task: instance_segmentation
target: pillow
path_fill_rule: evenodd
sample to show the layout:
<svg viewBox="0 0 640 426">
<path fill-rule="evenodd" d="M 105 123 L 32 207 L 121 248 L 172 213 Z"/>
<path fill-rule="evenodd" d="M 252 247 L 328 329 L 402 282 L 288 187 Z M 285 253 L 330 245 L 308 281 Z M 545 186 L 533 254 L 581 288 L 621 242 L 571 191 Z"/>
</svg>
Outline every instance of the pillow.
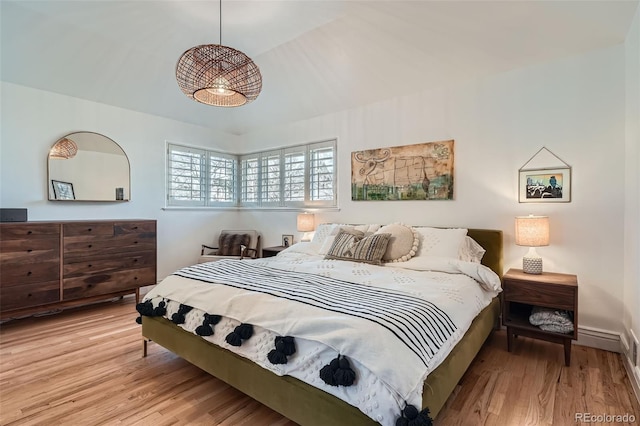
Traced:
<svg viewBox="0 0 640 426">
<path fill-rule="evenodd" d="M 383 262 L 400 262 L 407 261 L 416 254 L 419 244 L 419 238 L 416 232 L 409 226 L 399 223 L 394 223 L 380 228 L 376 233 L 387 233 L 392 234 L 385 253 L 383 257 Z"/>
<path fill-rule="evenodd" d="M 356 230 L 352 231 L 342 230 L 336 236 L 333 244 L 324 259 L 339 260 L 345 260 L 380 265 L 390 239 L 391 234 L 377 233 L 364 237 L 362 232 Z"/>
<path fill-rule="evenodd" d="M 415 227 L 414 230 L 418 233 L 420 240 L 420 245 L 416 256 L 431 256 L 446 257 L 458 259 L 460 248 L 467 234 L 467 229 L 461 228 L 443 228 L 421 227 Z"/>
<path fill-rule="evenodd" d="M 364 237 L 372 234 L 377 231 L 380 227 L 380 225 L 345 225 L 335 224 L 328 236 L 324 240 L 324 241 L 318 250 L 318 253 L 322 255 L 326 255 L 329 251 L 334 242 L 335 238 L 341 229 L 348 230 L 356 230 L 364 233 Z"/>
<path fill-rule="evenodd" d="M 222 233 L 219 238 L 217 255 L 226 256 L 241 256 L 241 245 L 248 246 L 250 241 L 250 234 Z"/>
<path fill-rule="evenodd" d="M 476 263 L 481 263 L 482 258 L 486 251 L 485 249 L 472 238 L 468 236 L 466 236 L 461 245 L 459 252 L 459 259 L 464 261 Z"/>
<path fill-rule="evenodd" d="M 314 232 L 314 235 L 311 242 L 319 247 L 322 246 L 327 237 L 331 234 L 331 232 L 335 230 L 341 224 L 331 223 L 323 223 L 319 224 Z"/>
</svg>

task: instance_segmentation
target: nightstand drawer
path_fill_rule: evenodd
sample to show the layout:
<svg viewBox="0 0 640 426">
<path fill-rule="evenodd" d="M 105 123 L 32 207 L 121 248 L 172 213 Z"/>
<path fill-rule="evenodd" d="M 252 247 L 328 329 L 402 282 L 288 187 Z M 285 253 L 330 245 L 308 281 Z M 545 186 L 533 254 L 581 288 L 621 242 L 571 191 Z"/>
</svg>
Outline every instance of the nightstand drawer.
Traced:
<svg viewBox="0 0 640 426">
<path fill-rule="evenodd" d="M 567 286 L 550 285 L 542 283 L 527 283 L 513 280 L 508 282 L 504 290 L 504 294 L 505 300 L 547 307 L 572 311 L 575 309 L 576 302 L 575 302 L 577 287 Z"/>
</svg>

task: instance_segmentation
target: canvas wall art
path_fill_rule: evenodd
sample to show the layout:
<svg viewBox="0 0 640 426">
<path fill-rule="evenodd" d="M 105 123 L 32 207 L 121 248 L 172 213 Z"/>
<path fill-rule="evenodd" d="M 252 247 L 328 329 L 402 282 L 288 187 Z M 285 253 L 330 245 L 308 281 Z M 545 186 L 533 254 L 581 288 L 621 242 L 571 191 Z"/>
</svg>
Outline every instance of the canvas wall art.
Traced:
<svg viewBox="0 0 640 426">
<path fill-rule="evenodd" d="M 351 172 L 352 180 L 352 200 L 356 201 L 365 200 L 391 201 L 410 200 L 453 200 L 454 192 L 454 140 L 442 141 L 367 150 L 352 152 L 351 159 L 352 168 Z"/>
</svg>

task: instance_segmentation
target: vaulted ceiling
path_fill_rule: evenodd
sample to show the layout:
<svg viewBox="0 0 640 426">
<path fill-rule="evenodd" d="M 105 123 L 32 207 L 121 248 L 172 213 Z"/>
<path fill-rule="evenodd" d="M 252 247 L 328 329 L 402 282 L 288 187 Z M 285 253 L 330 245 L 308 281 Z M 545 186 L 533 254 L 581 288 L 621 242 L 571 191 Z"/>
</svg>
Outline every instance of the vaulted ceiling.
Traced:
<svg viewBox="0 0 640 426">
<path fill-rule="evenodd" d="M 223 0 L 222 5 L 222 44 L 244 51 L 261 68 L 264 90 L 255 102 L 241 107 L 226 109 L 199 104 L 185 97 L 175 84 L 175 62 L 186 49 L 199 44 L 219 43 L 219 4 L 215 1 L 55 1 L 1 1 L 1 80 L 240 134 L 262 127 L 300 120 L 402 95 L 437 87 L 623 43 L 639 1 L 397 1 Z"/>
</svg>

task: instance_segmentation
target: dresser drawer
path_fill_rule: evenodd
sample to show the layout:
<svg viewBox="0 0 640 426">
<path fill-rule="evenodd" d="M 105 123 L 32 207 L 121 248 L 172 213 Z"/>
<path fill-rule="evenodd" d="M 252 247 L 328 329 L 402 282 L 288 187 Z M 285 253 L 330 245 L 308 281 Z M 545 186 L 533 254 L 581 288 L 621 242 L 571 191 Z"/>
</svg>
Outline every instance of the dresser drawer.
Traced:
<svg viewBox="0 0 640 426">
<path fill-rule="evenodd" d="M 88 274 L 102 274 L 106 272 L 113 272 L 125 269 L 136 269 L 148 267 L 155 267 L 156 263 L 156 255 L 155 251 L 148 251 L 137 253 L 129 253 L 115 257 L 116 256 L 110 256 L 103 258 L 93 258 L 89 259 L 83 258 L 78 258 L 70 260 L 65 260 L 64 269 L 64 278 L 70 278 Z"/>
<path fill-rule="evenodd" d="M 63 300 L 69 300 L 106 294 L 129 290 L 148 285 L 156 284 L 156 268 L 143 268 L 141 269 L 133 269 L 111 273 L 95 274 L 86 275 L 78 277 L 64 279 L 63 290 Z"/>
<path fill-rule="evenodd" d="M 64 256 L 70 258 L 115 255 L 119 255 L 123 253 L 147 250 L 155 250 L 156 246 L 156 241 L 155 236 L 148 237 L 143 234 L 133 234 L 107 238 L 93 237 L 64 237 Z"/>
<path fill-rule="evenodd" d="M 156 221 L 133 221 L 131 222 L 114 222 L 114 231 L 115 235 L 134 234 L 156 232 Z"/>
<path fill-rule="evenodd" d="M 577 292 L 577 287 L 570 286 L 550 285 L 542 283 L 536 283 L 534 284 L 509 280 L 504 289 L 504 296 L 505 300 L 521 303 L 573 311 L 576 304 L 575 300 Z"/>
<path fill-rule="evenodd" d="M 67 237 L 80 236 L 97 236 L 106 237 L 114 235 L 114 227 L 112 222 L 108 222 L 104 223 L 100 222 L 79 222 L 77 223 L 66 223 L 63 225 L 63 229 L 65 240 Z"/>
<path fill-rule="evenodd" d="M 13 286 L 0 288 L 0 310 L 5 311 L 42 305 L 60 301 L 60 281 L 59 280 Z"/>
<path fill-rule="evenodd" d="M 3 223 L 0 229 L 0 241 L 38 238 L 57 238 L 60 234 L 60 225 L 53 223 L 46 223 L 14 224 Z"/>
<path fill-rule="evenodd" d="M 43 282 L 53 280 L 59 280 L 60 269 L 59 268 L 59 260 L 35 262 L 26 263 L 24 262 L 12 264 L 5 264 L 0 269 L 0 286 L 4 287 L 32 283 Z"/>
<path fill-rule="evenodd" d="M 33 238 L 31 239 L 24 239 L 4 240 L 0 241 L 0 265 L 4 266 L 8 264 L 17 263 L 32 263 L 59 259 L 60 253 L 60 242 L 58 238 Z"/>
</svg>

